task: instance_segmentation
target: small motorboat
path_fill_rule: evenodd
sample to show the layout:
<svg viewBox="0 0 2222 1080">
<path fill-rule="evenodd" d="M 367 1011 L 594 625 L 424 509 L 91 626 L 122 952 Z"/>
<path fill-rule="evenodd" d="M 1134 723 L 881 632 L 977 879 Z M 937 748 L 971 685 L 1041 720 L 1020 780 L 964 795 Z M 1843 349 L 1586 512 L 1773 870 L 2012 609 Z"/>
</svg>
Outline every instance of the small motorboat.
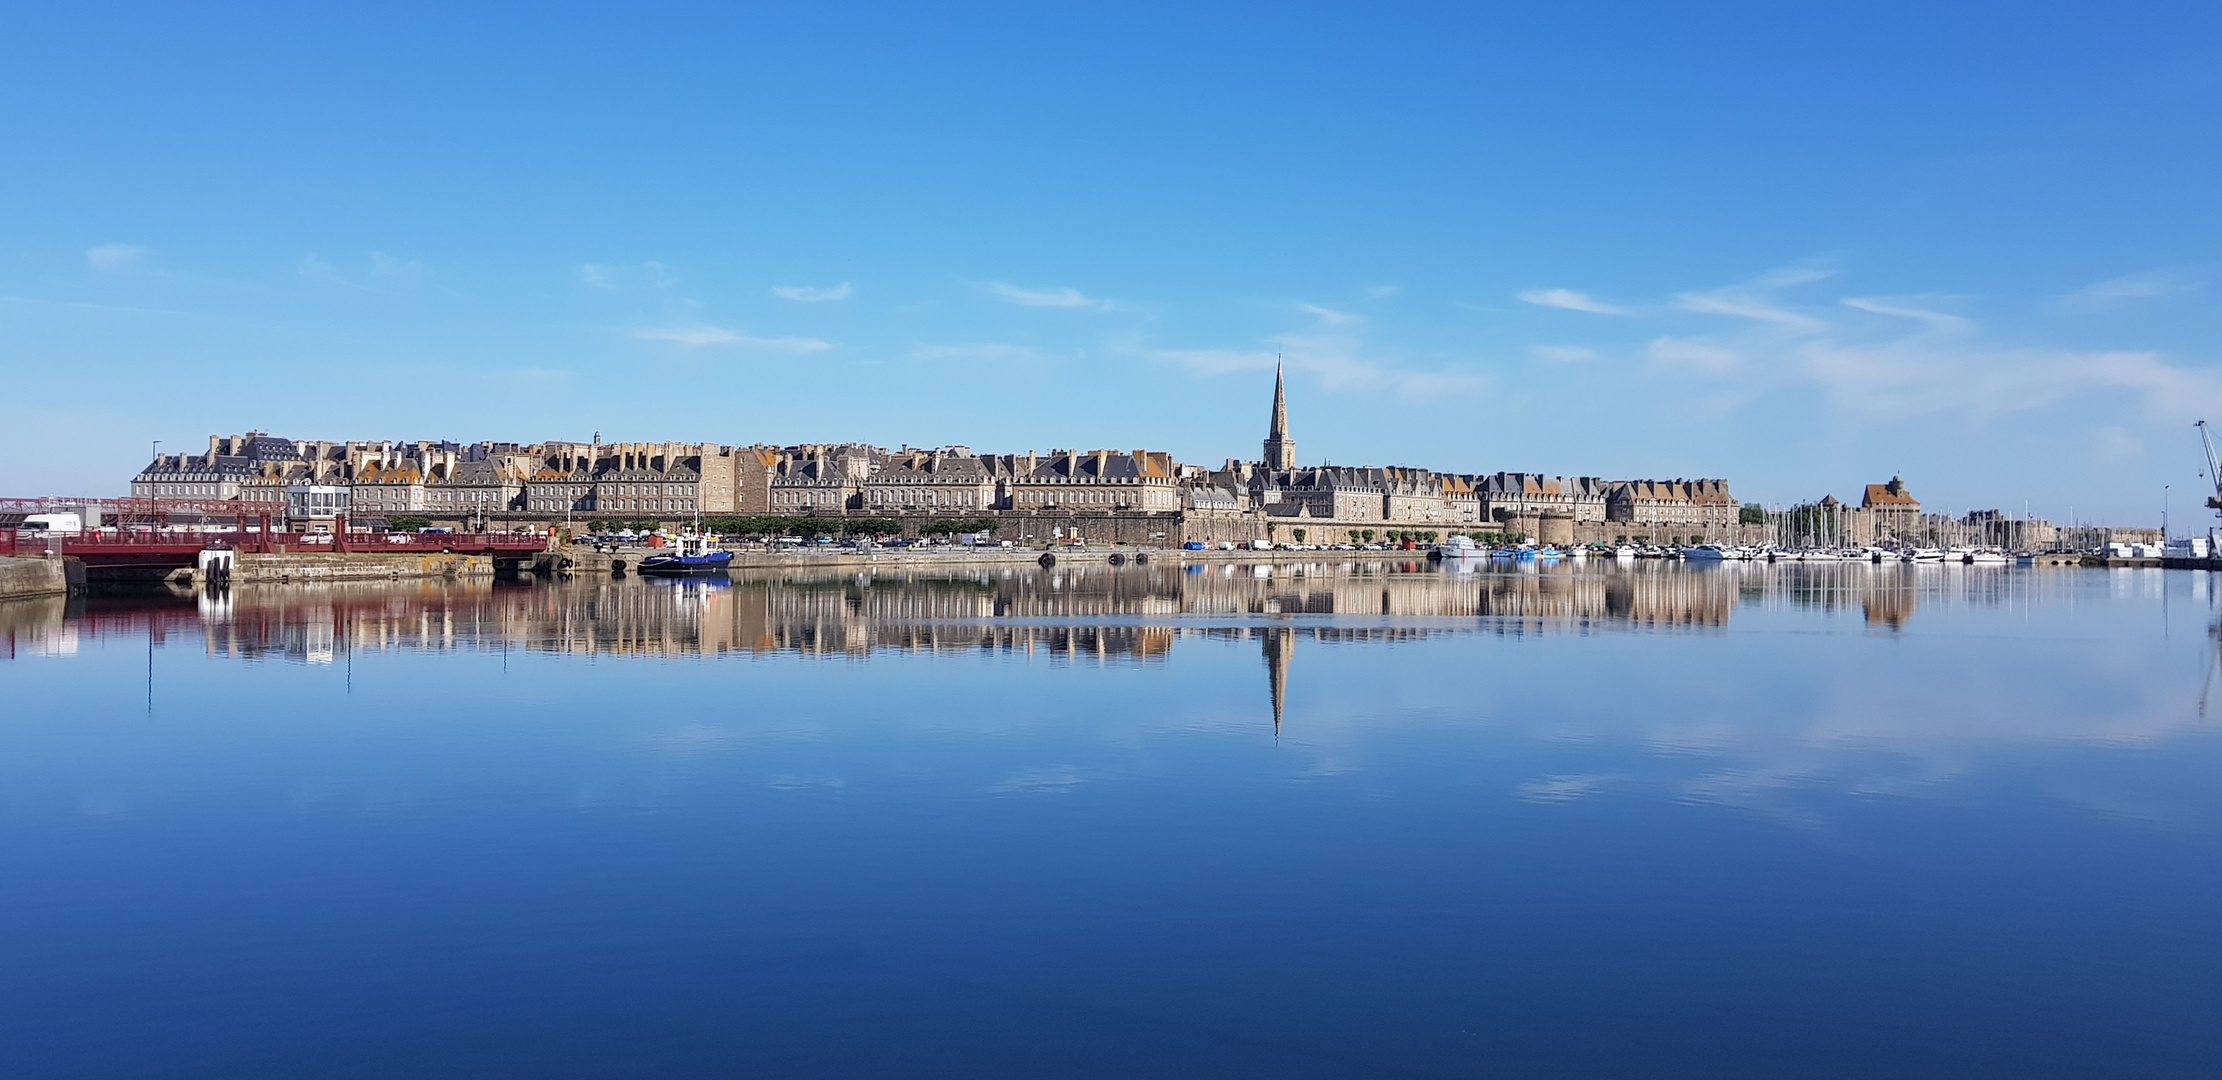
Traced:
<svg viewBox="0 0 2222 1080">
<path fill-rule="evenodd" d="M 636 569 L 639 574 L 651 576 L 675 576 L 722 573 L 728 569 L 733 557 L 731 552 L 712 549 L 707 536 L 689 532 L 677 538 L 674 553 L 649 555 L 641 560 Z"/>
<path fill-rule="evenodd" d="M 1689 562 L 1721 562 L 1731 557 L 1728 551 L 1718 545 L 1702 544 L 1681 549 L 1682 558 Z"/>
</svg>

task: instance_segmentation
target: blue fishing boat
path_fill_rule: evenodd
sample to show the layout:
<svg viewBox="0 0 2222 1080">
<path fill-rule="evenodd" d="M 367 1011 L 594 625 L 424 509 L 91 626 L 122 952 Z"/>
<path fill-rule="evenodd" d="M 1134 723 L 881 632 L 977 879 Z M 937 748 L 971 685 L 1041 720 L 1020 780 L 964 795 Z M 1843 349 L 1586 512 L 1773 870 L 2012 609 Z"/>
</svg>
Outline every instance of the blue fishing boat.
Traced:
<svg viewBox="0 0 2222 1080">
<path fill-rule="evenodd" d="M 693 533 L 686 533 L 677 538 L 675 553 L 650 555 L 642 559 L 637 567 L 638 573 L 647 576 L 674 576 L 723 573 L 728 569 L 733 557 L 731 552 L 711 549 L 707 536 Z"/>
</svg>

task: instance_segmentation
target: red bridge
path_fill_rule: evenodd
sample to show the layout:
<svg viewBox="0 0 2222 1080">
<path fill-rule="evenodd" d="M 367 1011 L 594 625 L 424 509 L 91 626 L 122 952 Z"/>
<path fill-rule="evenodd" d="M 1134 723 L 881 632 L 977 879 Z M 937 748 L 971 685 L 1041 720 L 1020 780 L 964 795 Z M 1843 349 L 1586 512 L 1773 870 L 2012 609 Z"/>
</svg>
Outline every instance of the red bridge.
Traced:
<svg viewBox="0 0 2222 1080">
<path fill-rule="evenodd" d="M 15 514 L 67 512 L 80 507 L 98 508 L 105 519 L 100 527 L 69 535 L 0 526 L 0 554 L 69 556 L 80 559 L 89 567 L 193 567 L 204 550 L 226 550 L 244 553 L 459 554 L 486 555 L 501 559 L 525 559 L 548 549 L 548 536 L 510 533 L 465 534 L 440 532 L 350 532 L 344 515 L 335 518 L 329 532 L 290 532 L 272 528 L 273 507 L 219 500 L 120 499 L 110 500 L 0 499 L 0 513 Z M 210 524 L 192 531 L 161 526 L 165 518 L 186 514 L 233 518 L 231 528 Z"/>
</svg>

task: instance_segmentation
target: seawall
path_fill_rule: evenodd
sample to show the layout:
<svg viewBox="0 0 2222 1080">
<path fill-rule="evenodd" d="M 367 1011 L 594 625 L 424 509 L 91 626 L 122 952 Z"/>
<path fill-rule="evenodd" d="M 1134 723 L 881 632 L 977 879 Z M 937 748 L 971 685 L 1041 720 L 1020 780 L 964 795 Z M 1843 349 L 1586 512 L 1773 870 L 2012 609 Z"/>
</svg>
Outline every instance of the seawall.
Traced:
<svg viewBox="0 0 2222 1080">
<path fill-rule="evenodd" d="M 390 580 L 494 575 L 494 559 L 484 555 L 439 554 L 291 553 L 280 554 L 241 553 L 231 578 L 236 583 L 305 583 L 333 581 Z"/>
<path fill-rule="evenodd" d="M 67 594 L 69 587 L 69 579 L 64 559 L 0 557 L 0 600 Z"/>
</svg>

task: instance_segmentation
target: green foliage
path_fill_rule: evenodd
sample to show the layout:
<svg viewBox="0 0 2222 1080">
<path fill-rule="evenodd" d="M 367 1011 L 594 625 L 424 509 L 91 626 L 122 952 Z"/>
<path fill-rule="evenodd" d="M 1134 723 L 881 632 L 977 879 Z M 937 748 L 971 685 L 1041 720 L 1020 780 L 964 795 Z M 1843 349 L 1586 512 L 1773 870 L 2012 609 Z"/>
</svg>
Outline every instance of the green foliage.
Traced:
<svg viewBox="0 0 2222 1080">
<path fill-rule="evenodd" d="M 1374 530 L 1361 530 L 1360 534 L 1365 542 L 1372 542 L 1376 534 Z"/>
<path fill-rule="evenodd" d="M 803 537 L 887 536 L 901 534 L 901 524 L 893 519 L 877 518 L 819 518 L 798 516 L 769 515 L 765 516 L 721 516 L 703 518 L 702 523 L 706 530 L 730 537 Z M 978 522 L 964 522 L 969 526 Z"/>
<path fill-rule="evenodd" d="M 394 531 L 411 532 L 424 528 L 430 527 L 432 523 L 430 519 L 422 516 L 394 516 L 388 518 L 388 528 Z"/>
<path fill-rule="evenodd" d="M 1753 524 L 1765 524 L 1767 520 L 1764 508 L 1760 503 L 1748 503 L 1741 506 L 1739 513 L 1739 523 L 1748 525 Z"/>
<path fill-rule="evenodd" d="M 1307 530 L 1300 527 L 1292 530 L 1293 538 L 1298 542 L 1302 542 L 1306 540 Z"/>
</svg>

